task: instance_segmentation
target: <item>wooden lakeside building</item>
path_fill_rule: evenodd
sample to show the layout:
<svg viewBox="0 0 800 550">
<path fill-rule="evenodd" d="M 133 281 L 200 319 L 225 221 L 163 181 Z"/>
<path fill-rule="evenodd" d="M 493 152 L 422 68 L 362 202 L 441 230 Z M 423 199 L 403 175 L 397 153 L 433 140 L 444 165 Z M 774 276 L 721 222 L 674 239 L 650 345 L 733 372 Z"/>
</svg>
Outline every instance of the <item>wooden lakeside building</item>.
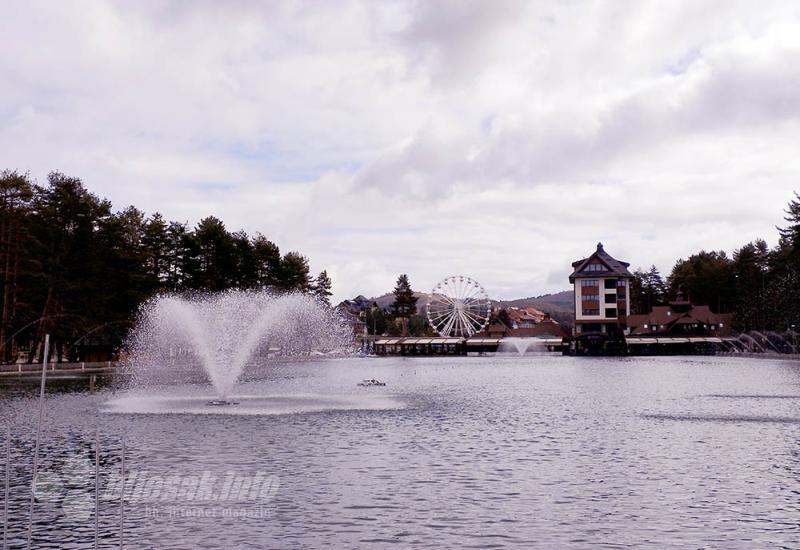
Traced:
<svg viewBox="0 0 800 550">
<path fill-rule="evenodd" d="M 483 337 L 459 338 L 444 338 L 440 337 L 424 338 L 409 337 L 407 338 L 379 338 L 373 344 L 373 352 L 380 356 L 392 355 L 413 356 L 461 355 L 495 353 L 499 350 L 503 338 Z M 542 343 L 548 351 L 555 352 L 561 351 L 563 344 L 563 338 L 531 338 Z"/>
<path fill-rule="evenodd" d="M 681 295 L 667 305 L 654 307 L 648 314 L 630 315 L 630 283 L 633 277 L 628 268 L 630 264 L 613 258 L 604 249 L 602 243 L 598 243 L 596 251 L 588 257 L 572 263 L 573 271 L 569 279 L 574 288 L 575 325 L 565 353 L 573 355 L 649 355 L 712 354 L 726 348 L 726 344 L 735 340 L 731 327 L 734 315 L 713 313 L 707 305 L 694 305 Z"/>
</svg>

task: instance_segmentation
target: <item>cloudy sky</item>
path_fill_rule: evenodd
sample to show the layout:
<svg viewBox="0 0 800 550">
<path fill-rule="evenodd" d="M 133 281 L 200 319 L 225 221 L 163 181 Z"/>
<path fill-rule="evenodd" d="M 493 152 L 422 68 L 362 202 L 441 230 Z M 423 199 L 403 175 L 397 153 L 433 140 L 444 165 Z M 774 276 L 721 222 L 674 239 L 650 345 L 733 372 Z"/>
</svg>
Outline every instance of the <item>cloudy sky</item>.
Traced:
<svg viewBox="0 0 800 550">
<path fill-rule="evenodd" d="M 425 291 L 447 274 L 466 274 L 479 279 L 493 297 L 509 299 L 566 289 L 570 262 L 586 255 L 602 240 L 610 253 L 639 267 L 654 264 L 667 273 L 676 259 L 703 249 L 732 249 L 760 236 L 774 246 L 783 210 L 800 184 L 800 5 L 794 1 L 582 2 L 431 1 L 425 2 L 91 2 L 0 2 L 0 167 L 28 171 L 41 182 L 52 169 L 81 177 L 87 186 L 120 209 L 129 204 L 192 224 L 210 213 L 222 218 L 231 230 L 261 231 L 286 251 L 297 249 L 309 257 L 314 271 L 327 269 L 334 279 L 335 299 L 388 292 L 400 272 L 409 273 L 413 287 Z"/>
</svg>

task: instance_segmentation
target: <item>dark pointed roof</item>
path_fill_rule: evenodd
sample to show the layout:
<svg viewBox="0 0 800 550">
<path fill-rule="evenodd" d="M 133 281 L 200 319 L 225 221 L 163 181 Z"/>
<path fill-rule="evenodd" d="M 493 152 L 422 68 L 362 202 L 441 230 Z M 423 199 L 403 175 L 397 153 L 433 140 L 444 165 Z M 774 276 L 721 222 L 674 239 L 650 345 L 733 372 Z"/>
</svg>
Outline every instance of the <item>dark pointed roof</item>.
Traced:
<svg viewBox="0 0 800 550">
<path fill-rule="evenodd" d="M 574 283 L 575 278 L 592 278 L 614 276 L 622 278 L 634 278 L 628 269 L 631 264 L 616 259 L 609 255 L 604 249 L 602 243 L 598 243 L 596 251 L 589 257 L 572 263 L 573 271 L 569 278 L 570 283 Z M 596 259 L 607 268 L 607 271 L 583 271 L 584 267 Z"/>
</svg>

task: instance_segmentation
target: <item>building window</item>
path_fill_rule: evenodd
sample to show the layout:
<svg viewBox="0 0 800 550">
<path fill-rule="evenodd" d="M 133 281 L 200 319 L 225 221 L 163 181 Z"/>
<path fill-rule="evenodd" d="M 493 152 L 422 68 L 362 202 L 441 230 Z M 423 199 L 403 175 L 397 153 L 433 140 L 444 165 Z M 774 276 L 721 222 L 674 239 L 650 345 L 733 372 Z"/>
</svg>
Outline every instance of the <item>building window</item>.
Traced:
<svg viewBox="0 0 800 550">
<path fill-rule="evenodd" d="M 599 289 L 599 280 L 593 279 L 582 279 L 581 282 L 581 286 L 585 288 L 588 287 L 598 287 Z"/>
<path fill-rule="evenodd" d="M 607 289 L 614 289 L 617 287 L 616 280 L 614 279 L 605 279 L 604 282 L 604 288 Z"/>
<path fill-rule="evenodd" d="M 623 287 L 623 289 L 626 285 L 626 283 L 625 279 L 618 279 L 617 282 L 617 286 L 619 287 Z"/>
<path fill-rule="evenodd" d="M 615 308 L 609 308 L 605 310 L 605 314 L 606 318 L 607 318 L 617 317 L 617 309 Z"/>
<path fill-rule="evenodd" d="M 582 315 L 585 316 L 598 316 L 601 314 L 600 313 L 599 309 L 582 308 Z"/>
<path fill-rule="evenodd" d="M 582 294 L 581 296 L 581 300 L 584 301 L 599 302 L 599 294 Z"/>
<path fill-rule="evenodd" d="M 587 265 L 584 270 L 584 271 L 595 272 L 601 272 L 606 271 L 608 270 L 605 265 L 598 263 L 594 263 Z"/>
<path fill-rule="evenodd" d="M 617 301 L 617 296 L 614 294 L 606 294 L 605 297 L 605 303 L 608 304 L 615 304 Z"/>
</svg>

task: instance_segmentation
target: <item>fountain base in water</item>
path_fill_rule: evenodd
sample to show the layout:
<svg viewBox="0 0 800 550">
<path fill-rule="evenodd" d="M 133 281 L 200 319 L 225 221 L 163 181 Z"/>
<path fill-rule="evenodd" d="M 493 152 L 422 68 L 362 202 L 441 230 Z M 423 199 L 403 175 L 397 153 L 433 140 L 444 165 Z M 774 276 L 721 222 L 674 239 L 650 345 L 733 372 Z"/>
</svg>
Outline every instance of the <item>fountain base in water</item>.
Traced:
<svg viewBox="0 0 800 550">
<path fill-rule="evenodd" d="M 219 400 L 212 400 L 207 402 L 206 405 L 209 406 L 225 406 L 238 405 L 239 403 L 234 401 L 224 400 L 226 399 L 221 399 Z"/>
<path fill-rule="evenodd" d="M 101 410 L 106 413 L 119 414 L 155 414 L 232 415 L 238 416 L 257 415 L 273 415 L 315 413 L 328 411 L 371 410 L 385 410 L 402 408 L 406 406 L 403 400 L 384 393 L 300 393 L 272 394 L 259 391 L 267 388 L 263 386 L 250 386 L 249 390 L 259 393 L 239 394 L 223 399 L 218 396 L 197 394 L 196 388 L 184 387 L 176 387 L 156 393 L 131 391 L 118 394 L 104 404 Z"/>
</svg>

